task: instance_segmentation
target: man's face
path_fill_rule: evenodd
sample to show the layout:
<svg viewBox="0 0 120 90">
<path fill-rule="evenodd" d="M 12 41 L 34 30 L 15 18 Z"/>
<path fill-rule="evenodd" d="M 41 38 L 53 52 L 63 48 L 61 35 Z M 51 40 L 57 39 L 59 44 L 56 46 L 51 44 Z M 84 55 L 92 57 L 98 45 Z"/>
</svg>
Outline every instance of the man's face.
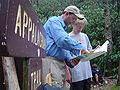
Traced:
<svg viewBox="0 0 120 90">
<path fill-rule="evenodd" d="M 68 14 L 67 19 L 67 23 L 70 24 L 74 23 L 76 21 L 78 17 L 73 14 Z"/>
</svg>

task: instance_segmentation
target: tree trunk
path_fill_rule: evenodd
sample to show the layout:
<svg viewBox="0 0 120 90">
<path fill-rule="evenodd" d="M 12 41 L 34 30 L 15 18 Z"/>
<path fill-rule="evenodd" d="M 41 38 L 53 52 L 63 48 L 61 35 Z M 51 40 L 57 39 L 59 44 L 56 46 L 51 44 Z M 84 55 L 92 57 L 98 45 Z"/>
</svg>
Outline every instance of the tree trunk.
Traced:
<svg viewBox="0 0 120 90">
<path fill-rule="evenodd" d="M 110 18 L 110 14 L 109 7 L 108 0 L 104 0 L 105 10 L 104 8 L 105 20 L 105 26 L 106 36 L 106 40 L 107 38 L 110 42 L 108 49 L 108 52 L 111 53 L 112 53 L 112 42 L 113 44 L 112 37 L 112 32 L 111 28 L 110 24 L 111 26 Z"/>
<path fill-rule="evenodd" d="M 14 60 L 12 57 L 2 57 L 3 73 L 4 71 L 5 82 L 6 90 L 20 90 L 20 89 L 17 76 L 16 71 Z"/>
<path fill-rule="evenodd" d="M 119 85 L 120 87 L 120 59 L 119 61 L 119 65 L 118 74 L 117 85 Z M 118 5 L 117 3 L 118 11 L 118 15 L 120 11 L 119 12 L 120 8 L 120 0 L 117 0 Z"/>
<path fill-rule="evenodd" d="M 110 19 L 110 14 L 109 7 L 108 0 L 104 0 L 104 5 L 105 9 L 104 7 L 105 21 L 105 27 L 106 35 L 106 39 L 109 40 L 110 43 L 108 49 L 108 53 L 112 53 L 112 33 L 110 25 L 111 24 Z M 105 65 L 107 66 L 105 66 L 107 70 L 110 70 L 106 73 L 105 74 L 106 76 L 110 75 L 112 71 L 111 67 L 112 63 L 110 62 L 109 61 L 109 60 L 107 60 Z"/>
<path fill-rule="evenodd" d="M 117 85 L 119 85 L 120 87 L 120 60 L 119 63 L 118 75 Z"/>
</svg>

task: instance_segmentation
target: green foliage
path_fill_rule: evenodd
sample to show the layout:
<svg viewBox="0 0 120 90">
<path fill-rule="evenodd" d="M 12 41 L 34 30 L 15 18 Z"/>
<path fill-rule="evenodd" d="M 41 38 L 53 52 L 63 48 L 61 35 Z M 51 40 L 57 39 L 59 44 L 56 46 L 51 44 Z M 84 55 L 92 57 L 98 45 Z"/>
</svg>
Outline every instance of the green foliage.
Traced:
<svg viewBox="0 0 120 90">
<path fill-rule="evenodd" d="M 111 67 L 112 69 L 111 78 L 117 78 L 118 76 L 118 68 L 119 64 L 118 66 L 120 57 L 120 52 L 119 52 L 117 53 L 108 54 L 108 53 L 99 57 L 92 60 L 91 63 L 94 64 L 92 63 L 97 63 L 101 71 L 104 72 L 103 74 L 107 72 L 109 72 L 109 70 L 105 69 L 106 67 L 105 66 L 106 62 L 111 62 L 112 63 Z"/>
<path fill-rule="evenodd" d="M 88 0 L 86 3 L 86 1 L 81 3 L 82 9 L 81 7 L 81 12 L 84 14 L 87 19 L 89 23 L 85 28 L 84 31 L 89 37 L 91 41 L 93 48 L 94 48 L 98 45 L 100 45 L 104 43 L 106 39 L 106 34 L 104 22 L 105 17 L 104 14 L 104 7 L 102 2 L 97 0 L 97 1 Z M 105 73 L 105 72 L 109 72 L 109 70 L 107 70 L 105 66 L 106 62 L 108 62 L 112 63 L 112 67 L 111 65 L 112 70 L 110 71 L 112 71 L 111 75 L 113 78 L 117 78 L 118 76 L 118 65 L 119 67 L 118 63 L 120 56 L 120 29 L 119 31 L 120 25 L 120 17 L 119 12 L 120 8 L 119 7 L 119 10 L 117 5 L 118 5 L 114 0 L 114 4 L 110 4 L 110 11 L 111 15 L 110 13 L 111 25 L 111 29 L 113 34 L 112 38 L 113 40 L 113 52 L 114 53 L 110 54 L 103 55 L 93 60 L 90 61 L 93 63 L 97 63 L 101 70 Z M 120 7 L 120 5 L 118 6 Z"/>
<path fill-rule="evenodd" d="M 120 90 L 120 86 L 115 85 L 111 85 L 113 86 L 110 86 L 104 89 L 105 90 Z"/>
</svg>

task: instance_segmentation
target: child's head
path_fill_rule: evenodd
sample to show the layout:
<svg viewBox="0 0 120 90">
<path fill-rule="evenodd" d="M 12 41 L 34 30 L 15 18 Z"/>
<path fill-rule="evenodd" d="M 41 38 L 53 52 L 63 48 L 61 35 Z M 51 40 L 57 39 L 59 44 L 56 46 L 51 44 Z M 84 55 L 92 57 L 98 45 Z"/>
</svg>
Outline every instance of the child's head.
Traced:
<svg viewBox="0 0 120 90">
<path fill-rule="evenodd" d="M 87 19 L 83 16 L 82 17 L 84 18 L 78 19 L 73 23 L 72 22 L 73 30 L 80 32 L 82 31 L 84 27 L 87 23 Z"/>
<path fill-rule="evenodd" d="M 97 69 L 97 64 L 92 64 L 92 68 L 94 69 Z"/>
<path fill-rule="evenodd" d="M 81 24 L 86 25 L 88 23 L 86 18 L 83 16 L 85 15 L 81 15 L 82 18 L 79 18 L 72 24 L 77 25 Z"/>
</svg>

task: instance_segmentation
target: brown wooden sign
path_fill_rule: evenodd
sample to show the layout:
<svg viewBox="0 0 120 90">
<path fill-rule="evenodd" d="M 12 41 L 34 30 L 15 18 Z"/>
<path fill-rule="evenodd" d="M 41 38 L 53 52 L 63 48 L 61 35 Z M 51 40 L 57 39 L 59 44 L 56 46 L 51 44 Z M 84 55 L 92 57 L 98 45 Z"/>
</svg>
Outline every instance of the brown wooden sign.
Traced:
<svg viewBox="0 0 120 90">
<path fill-rule="evenodd" d="M 44 52 L 45 44 L 44 31 L 43 27 L 35 13 L 29 2 L 29 0 L 0 0 L 0 55 L 2 56 L 6 56 L 23 57 L 41 57 L 45 55 L 45 50 Z"/>
<path fill-rule="evenodd" d="M 42 68 L 41 70 L 42 66 L 42 64 L 41 60 L 42 62 L 41 58 L 30 58 L 29 64 L 30 62 L 29 71 L 29 83 L 30 87 L 29 85 L 29 90 L 36 90 L 37 88 L 41 88 L 40 87 L 42 84 L 42 79 L 41 81 L 42 77 L 41 78 L 42 74 L 42 70 L 41 72 Z M 41 90 L 41 89 L 37 89 L 40 90 Z"/>
</svg>

